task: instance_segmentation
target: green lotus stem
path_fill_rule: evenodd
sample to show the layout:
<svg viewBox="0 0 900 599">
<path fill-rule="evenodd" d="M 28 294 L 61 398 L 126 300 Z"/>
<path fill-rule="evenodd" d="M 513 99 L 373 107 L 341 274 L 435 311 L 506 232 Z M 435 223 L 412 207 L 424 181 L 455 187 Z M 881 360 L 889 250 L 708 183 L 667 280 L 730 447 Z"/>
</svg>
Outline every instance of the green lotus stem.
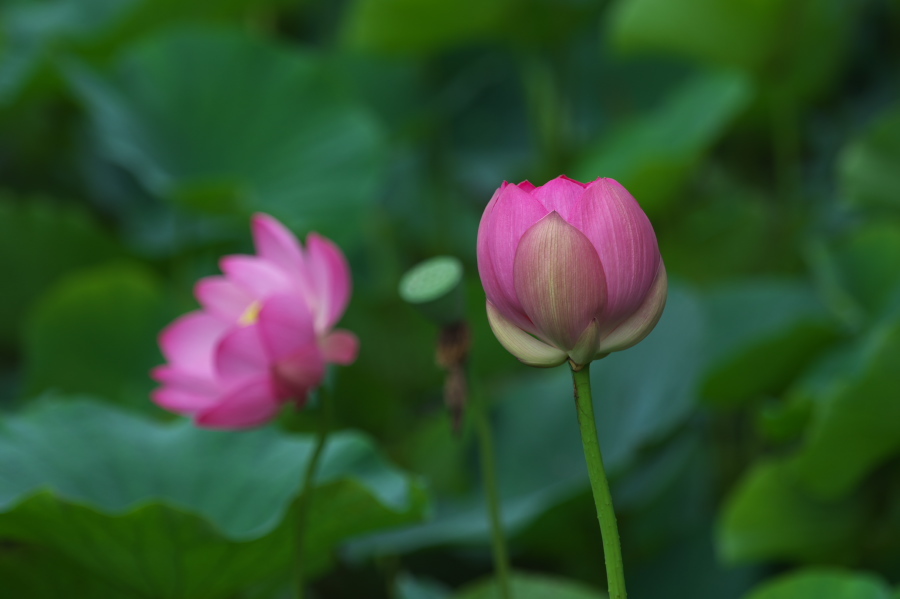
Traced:
<svg viewBox="0 0 900 599">
<path fill-rule="evenodd" d="M 574 393 L 579 425 L 597 514 L 600 526 L 607 573 L 609 595 L 610 599 L 626 599 L 624 570 L 617 524 L 610 491 L 603 463 L 595 421 L 591 391 L 590 372 L 590 364 L 578 370 L 573 367 Z"/>
<path fill-rule="evenodd" d="M 470 403 L 470 409 L 474 416 L 480 447 L 481 468 L 483 484 L 486 492 L 491 529 L 493 558 L 496 576 L 500 589 L 500 599 L 512 599 L 512 595 L 510 579 L 510 566 L 501 516 L 500 503 L 494 459 L 494 452 L 492 434 L 484 403 L 480 394 L 476 391 L 471 394 Z"/>
<path fill-rule="evenodd" d="M 314 479 L 321 456 L 325 447 L 329 432 L 331 412 L 331 404 L 328 392 L 324 386 L 319 388 L 318 392 L 321 414 L 318 438 L 310 461 L 305 473 L 300 497 L 298 502 L 296 520 L 296 533 L 297 533 L 295 554 L 296 574 L 296 584 L 295 595 L 296 599 L 303 599 L 305 591 L 304 582 L 305 536 L 312 496 L 314 491 Z"/>
</svg>

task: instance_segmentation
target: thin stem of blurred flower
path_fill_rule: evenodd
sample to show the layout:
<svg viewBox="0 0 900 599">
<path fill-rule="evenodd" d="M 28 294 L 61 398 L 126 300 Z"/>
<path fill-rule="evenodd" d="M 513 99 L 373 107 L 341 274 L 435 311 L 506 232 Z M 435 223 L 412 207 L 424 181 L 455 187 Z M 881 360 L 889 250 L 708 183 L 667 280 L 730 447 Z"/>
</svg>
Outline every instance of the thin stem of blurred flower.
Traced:
<svg viewBox="0 0 900 599">
<path fill-rule="evenodd" d="M 586 461 L 597 513 L 600 525 L 607 572 L 609 599 L 626 599 L 624 570 L 617 524 L 610 491 L 603 463 L 595 421 L 591 391 L 590 372 L 590 364 L 579 370 L 573 369 L 574 390 L 576 407 Z"/>
<path fill-rule="evenodd" d="M 296 527 L 295 565 L 296 571 L 295 579 L 296 583 L 295 595 L 296 599 L 303 599 L 305 590 L 304 583 L 305 539 L 310 507 L 314 488 L 314 479 L 321 456 L 325 447 L 329 431 L 331 416 L 331 403 L 328 391 L 324 385 L 318 389 L 320 416 L 319 432 L 314 450 L 305 474 L 301 493 L 297 508 Z"/>
<path fill-rule="evenodd" d="M 471 395 L 469 402 L 469 409 L 473 415 L 480 445 L 481 466 L 483 483 L 487 499 L 492 538 L 492 548 L 496 577 L 500 590 L 501 599 L 512 599 L 512 595 L 510 579 L 510 566 L 501 516 L 500 503 L 494 457 L 493 439 L 484 398 L 476 389 Z"/>
</svg>

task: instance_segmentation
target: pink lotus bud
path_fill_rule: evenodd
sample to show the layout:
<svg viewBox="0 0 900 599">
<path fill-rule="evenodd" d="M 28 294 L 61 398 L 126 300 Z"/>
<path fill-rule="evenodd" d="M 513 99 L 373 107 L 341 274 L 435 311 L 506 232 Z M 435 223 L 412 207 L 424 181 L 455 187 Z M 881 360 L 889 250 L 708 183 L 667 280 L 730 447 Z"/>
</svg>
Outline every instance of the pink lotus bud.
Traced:
<svg viewBox="0 0 900 599">
<path fill-rule="evenodd" d="M 532 366 L 553 367 L 569 360 L 577 367 L 639 343 L 654 328 L 664 310 L 667 294 L 667 278 L 652 225 L 634 198 L 615 180 L 601 178 L 586 184 L 561 176 L 538 188 L 526 181 L 518 185 L 504 182 L 487 205 L 479 227 L 477 251 L 479 272 L 487 297 L 487 311 L 490 324 L 500 343 L 521 361 Z"/>
<path fill-rule="evenodd" d="M 351 287 L 350 272 L 342 252 L 332 242 L 314 233 L 309 234 L 305 250 L 285 227 L 269 215 L 256 214 L 251 221 L 257 256 L 236 255 L 223 258 L 220 263 L 224 275 L 200 279 L 194 291 L 203 309 L 181 316 L 162 332 L 158 341 L 168 363 L 153 370 L 152 376 L 163 385 L 152 393 L 153 401 L 171 411 L 194 416 L 197 426 L 213 428 L 244 428 L 259 425 L 274 417 L 283 403 L 292 400 L 304 406 L 309 392 L 321 384 L 327 363 L 351 364 L 358 353 L 358 340 L 352 332 L 332 329 L 348 305 Z"/>
</svg>

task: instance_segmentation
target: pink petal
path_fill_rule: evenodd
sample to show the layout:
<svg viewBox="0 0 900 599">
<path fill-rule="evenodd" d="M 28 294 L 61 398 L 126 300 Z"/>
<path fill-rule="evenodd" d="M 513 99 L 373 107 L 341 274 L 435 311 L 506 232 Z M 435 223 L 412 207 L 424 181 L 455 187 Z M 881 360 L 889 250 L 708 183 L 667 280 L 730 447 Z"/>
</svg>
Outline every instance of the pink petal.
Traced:
<svg viewBox="0 0 900 599">
<path fill-rule="evenodd" d="M 587 188 L 583 201 L 583 225 L 581 229 L 596 249 L 600 257 L 606 277 L 608 300 L 605 310 L 598 320 L 605 329 L 608 324 L 615 325 L 639 308 L 655 279 L 659 268 L 660 255 L 656 238 L 652 225 L 638 203 L 625 188 L 612 179 L 600 179 Z"/>
<path fill-rule="evenodd" d="M 355 334 L 346 330 L 335 330 L 320 341 L 320 347 L 326 362 L 344 365 L 350 365 L 355 361 L 359 350 L 359 341 Z"/>
<path fill-rule="evenodd" d="M 534 332 L 534 327 L 526 315 L 516 295 L 513 268 L 517 248 L 522 235 L 535 223 L 548 213 L 547 209 L 528 192 L 515 185 L 504 185 L 495 195 L 487 206 L 479 227 L 477 252 L 479 273 L 488 299 L 503 315 L 525 330 Z"/>
<path fill-rule="evenodd" d="M 221 269 L 226 274 L 227 278 L 255 300 L 260 300 L 277 293 L 283 293 L 296 288 L 296 283 L 287 273 L 274 263 L 257 257 L 240 255 L 225 256 L 220 262 Z"/>
<path fill-rule="evenodd" d="M 561 176 L 536 189 L 532 195 L 549 211 L 556 211 L 566 222 L 581 230 L 582 212 L 581 199 L 584 193 L 585 186 L 566 177 Z"/>
<path fill-rule="evenodd" d="M 530 182 L 531 181 L 525 180 L 520 183 L 516 186 L 521 190 L 530 193 L 534 191 L 537 187 Z"/>
<path fill-rule="evenodd" d="M 162 387 L 151 392 L 150 397 L 156 404 L 165 409 L 174 412 L 184 414 L 193 414 L 216 403 L 217 397 L 215 396 L 198 393 L 194 393 L 180 389 L 166 387 Z"/>
<path fill-rule="evenodd" d="M 274 362 L 292 354 L 316 342 L 316 337 L 313 314 L 303 298 L 297 295 L 282 294 L 271 297 L 264 303 L 259 313 L 258 322 L 261 339 L 269 357 Z"/>
<path fill-rule="evenodd" d="M 229 327 L 224 321 L 202 312 L 196 311 L 187 314 L 177 319 L 162 331 L 159 337 L 159 343 L 163 354 L 167 361 L 184 369 L 203 374 L 211 374 L 213 370 L 213 352 L 216 345 Z"/>
<path fill-rule="evenodd" d="M 661 317 L 666 304 L 668 287 L 667 274 L 664 264 L 660 261 L 658 274 L 651 288 L 639 309 L 632 314 L 602 339 L 599 345 L 599 352 L 604 353 L 623 350 L 633 346 L 644 339 L 655 327 Z"/>
<path fill-rule="evenodd" d="M 280 402 L 276 396 L 268 379 L 261 378 L 248 381 L 232 390 L 227 394 L 216 404 L 199 412 L 196 418 L 196 423 L 199 427 L 221 429 L 236 429 L 253 427 L 261 425 L 267 422 L 277 415 L 280 407 Z"/>
<path fill-rule="evenodd" d="M 195 295 L 205 311 L 230 323 L 236 322 L 253 302 L 254 298 L 233 282 L 222 276 L 214 276 L 201 279 L 195 286 Z"/>
<path fill-rule="evenodd" d="M 312 232 L 307 238 L 307 271 L 316 303 L 313 307 L 315 315 L 315 328 L 321 334 L 331 329 L 342 316 L 349 302 L 351 287 L 350 269 L 342 252 L 333 242 Z"/>
<path fill-rule="evenodd" d="M 304 261 L 302 249 L 295 236 L 280 222 L 267 214 L 257 213 L 252 216 L 252 230 L 257 254 L 264 259 L 277 265 L 288 272 L 298 272 L 302 270 Z"/>
<path fill-rule="evenodd" d="M 582 187 L 582 188 L 586 188 L 590 186 L 593 182 L 583 183 L 574 179 L 571 178 L 565 175 L 562 175 L 558 178 L 564 179 L 570 182 L 578 185 Z"/>
<path fill-rule="evenodd" d="M 596 251 L 588 239 L 578 229 L 567 223 L 556 212 L 552 212 L 523 234 L 515 260 L 516 292 L 526 313 L 537 328 L 541 336 L 566 352 L 574 348 L 581 334 L 606 302 L 606 288 L 604 270 Z"/>
<path fill-rule="evenodd" d="M 226 383 L 264 375 L 269 372 L 272 363 L 263 344 L 258 324 L 236 327 L 226 334 L 216 348 L 215 357 L 215 370 L 219 378 Z"/>
<path fill-rule="evenodd" d="M 279 397 L 294 397 L 301 404 L 305 403 L 309 391 L 321 384 L 325 373 L 325 363 L 320 349 L 314 344 L 310 344 L 279 360 L 273 369 Z"/>
<path fill-rule="evenodd" d="M 185 370 L 177 366 L 165 365 L 154 368 L 150 373 L 153 379 L 172 389 L 209 396 L 212 396 L 218 393 L 219 387 L 215 379 L 208 374 L 199 374 L 196 372 Z"/>
</svg>

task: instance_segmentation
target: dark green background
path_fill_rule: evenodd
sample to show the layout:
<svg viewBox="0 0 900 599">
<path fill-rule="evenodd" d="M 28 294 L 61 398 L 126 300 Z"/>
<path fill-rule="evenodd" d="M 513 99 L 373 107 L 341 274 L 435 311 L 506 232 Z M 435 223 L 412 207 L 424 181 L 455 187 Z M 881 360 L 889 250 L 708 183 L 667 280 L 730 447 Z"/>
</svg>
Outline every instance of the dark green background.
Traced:
<svg viewBox="0 0 900 599">
<path fill-rule="evenodd" d="M 226 253 L 250 252 L 249 215 L 268 211 L 302 236 L 313 229 L 339 242 L 352 264 L 355 294 L 342 324 L 362 340 L 358 363 L 333 373 L 340 436 L 318 481 L 307 569 L 316 598 L 492 598 L 490 554 L 474 436 L 468 421 L 455 437 L 441 395 L 443 374 L 433 361 L 437 329 L 397 296 L 399 277 L 423 258 L 450 253 L 465 263 L 468 316 L 474 331 L 471 378 L 489 400 L 518 598 L 601 598 L 605 575 L 566 369 L 529 370 L 502 350 L 487 326 L 474 246 L 481 211 L 502 180 L 614 177 L 639 199 L 656 228 L 671 281 L 669 305 L 656 331 L 641 345 L 593 365 L 598 422 L 620 521 L 630 596 L 636 599 L 892 599 L 900 582 L 900 2 L 885 0 L 303 0 L 5 0 L 0 12 L 0 598 L 265 598 L 286 597 L 295 500 L 319 414 L 313 409 L 251 433 L 209 433 L 167 415 L 150 403 L 148 369 L 161 362 L 155 335 L 172 318 L 195 307 L 191 286 Z"/>
</svg>

